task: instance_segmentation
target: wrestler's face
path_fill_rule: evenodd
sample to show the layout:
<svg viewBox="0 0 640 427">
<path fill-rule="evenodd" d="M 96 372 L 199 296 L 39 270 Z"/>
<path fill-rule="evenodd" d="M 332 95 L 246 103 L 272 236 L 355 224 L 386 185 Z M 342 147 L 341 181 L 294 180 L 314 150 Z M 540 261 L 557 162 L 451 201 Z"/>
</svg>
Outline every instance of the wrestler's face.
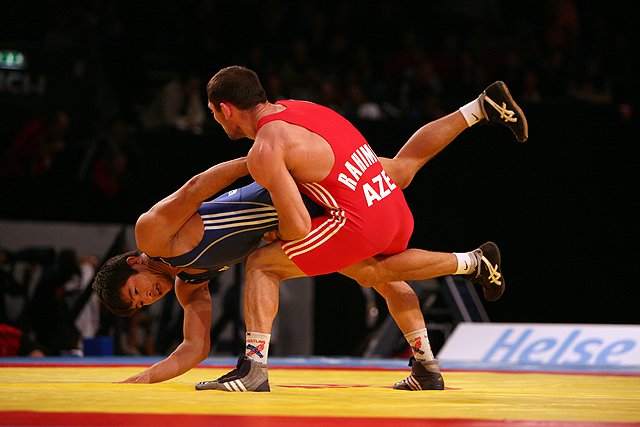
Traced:
<svg viewBox="0 0 640 427">
<path fill-rule="evenodd" d="M 121 290 L 121 296 L 122 300 L 128 303 L 133 308 L 138 309 L 144 306 L 156 302 L 173 289 L 173 282 L 167 277 L 144 270 L 139 270 L 139 274 L 131 275 Z"/>
<path fill-rule="evenodd" d="M 211 102 L 208 102 L 208 106 L 212 113 L 214 118 L 222 127 L 230 139 L 234 141 L 241 139 L 245 136 L 238 124 L 231 119 L 227 119 L 222 111 L 218 111 Z"/>
</svg>

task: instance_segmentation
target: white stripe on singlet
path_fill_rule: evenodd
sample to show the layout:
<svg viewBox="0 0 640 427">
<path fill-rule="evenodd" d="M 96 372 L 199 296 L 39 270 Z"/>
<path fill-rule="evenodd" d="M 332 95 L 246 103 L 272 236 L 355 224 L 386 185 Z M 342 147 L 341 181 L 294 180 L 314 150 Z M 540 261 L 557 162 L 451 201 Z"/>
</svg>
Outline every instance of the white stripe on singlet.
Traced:
<svg viewBox="0 0 640 427">
<path fill-rule="evenodd" d="M 230 228 L 249 225 L 255 225 L 268 223 L 270 224 L 278 222 L 277 214 L 275 214 L 269 218 L 257 220 L 249 221 L 241 221 L 245 219 L 250 219 L 250 217 L 240 217 L 236 218 L 231 222 L 224 224 L 215 225 L 216 221 L 204 221 L 204 230 L 213 230 Z"/>
<path fill-rule="evenodd" d="M 323 244 L 339 231 L 346 224 L 346 216 L 344 210 L 341 209 L 329 191 L 317 183 L 307 183 L 301 185 L 305 188 L 320 202 L 331 209 L 331 218 L 329 218 L 303 238 L 286 243 L 282 246 L 285 253 L 290 259 L 296 256 L 303 254 L 312 250 Z"/>
<path fill-rule="evenodd" d="M 244 205 L 249 204 L 262 206 L 262 207 L 236 211 L 202 215 L 205 230 L 211 230 L 253 225 L 253 227 L 245 228 L 224 235 L 212 242 L 205 248 L 193 259 L 189 262 L 183 265 L 175 266 L 178 268 L 182 268 L 190 266 L 200 258 L 213 246 L 225 239 L 237 234 L 264 229 L 277 225 L 278 221 L 277 213 L 274 207 L 250 202 L 211 202 L 222 204 L 235 204 Z M 260 212 L 253 215 L 243 215 L 247 212 Z M 211 225 L 222 221 L 227 221 L 227 224 Z M 255 218 L 264 218 L 257 220 L 249 220 Z M 232 217 L 228 216 L 236 214 L 238 216 Z M 230 218 L 224 219 L 225 215 Z"/>
<path fill-rule="evenodd" d="M 239 226 L 263 224 L 270 221 L 277 220 L 277 213 L 274 207 L 263 205 L 262 207 L 210 214 L 205 214 L 201 215 L 206 230 L 221 229 Z M 249 204 L 247 203 L 223 202 L 212 202 L 218 204 Z"/>
<path fill-rule="evenodd" d="M 329 191 L 327 191 L 324 187 L 317 183 L 306 183 L 301 185 L 312 193 L 316 198 L 322 204 L 332 209 L 341 209 L 337 203 Z"/>
<path fill-rule="evenodd" d="M 248 225 L 257 225 L 277 221 L 277 213 L 274 207 L 268 208 L 249 209 L 238 211 L 228 212 L 216 214 L 209 214 L 201 215 L 206 230 L 222 229 Z"/>
<path fill-rule="evenodd" d="M 344 211 L 342 215 L 338 215 L 338 220 L 333 217 L 324 222 L 310 233 L 303 239 L 290 242 L 283 246 L 284 251 L 290 259 L 296 256 L 303 254 L 316 248 L 324 243 L 339 231 L 346 224 L 346 219 L 344 216 Z"/>
</svg>

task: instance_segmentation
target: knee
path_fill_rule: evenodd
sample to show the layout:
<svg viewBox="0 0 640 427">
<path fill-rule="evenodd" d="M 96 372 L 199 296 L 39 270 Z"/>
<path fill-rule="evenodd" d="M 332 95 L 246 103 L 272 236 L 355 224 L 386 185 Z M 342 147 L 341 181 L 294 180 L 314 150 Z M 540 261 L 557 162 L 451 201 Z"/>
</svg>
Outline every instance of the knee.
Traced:
<svg viewBox="0 0 640 427">
<path fill-rule="evenodd" d="M 262 266 L 264 257 L 262 253 L 262 249 L 258 249 L 249 254 L 249 255 L 246 260 L 246 266 L 247 270 L 256 269 L 254 268 L 259 268 Z"/>
<path fill-rule="evenodd" d="M 251 253 L 248 257 L 246 261 L 246 270 L 247 274 L 257 271 L 266 272 L 270 270 L 269 263 L 269 256 L 263 248 L 261 248 Z"/>
<path fill-rule="evenodd" d="M 357 274 L 352 277 L 361 286 L 368 288 L 375 288 L 379 286 L 382 286 L 380 278 L 377 273 L 375 267 L 371 266 L 367 266 L 358 270 Z"/>
<path fill-rule="evenodd" d="M 399 297 L 404 298 L 411 297 L 415 295 L 415 293 L 411 287 L 405 282 L 386 282 L 381 284 L 374 286 L 374 288 L 379 294 L 385 298 L 390 297 Z"/>
<path fill-rule="evenodd" d="M 404 189 L 409 186 L 415 175 L 415 173 L 412 173 L 409 169 L 405 168 L 398 168 L 401 170 L 396 174 L 396 178 L 392 178 L 394 182 L 400 189 Z"/>
<path fill-rule="evenodd" d="M 291 270 L 293 270 L 295 266 L 284 256 L 278 253 L 279 247 L 272 243 L 271 245 L 265 246 L 251 253 L 246 260 L 246 273 L 247 279 L 252 278 L 256 279 L 267 278 L 280 281 L 300 275 Z"/>
<path fill-rule="evenodd" d="M 396 182 L 399 188 L 403 189 L 407 188 L 412 181 L 414 176 L 412 173 L 412 175 L 405 177 L 404 176 L 400 182 Z"/>
<path fill-rule="evenodd" d="M 400 188 L 403 189 L 409 186 L 416 174 L 418 169 L 416 166 L 416 162 L 411 159 L 401 158 L 395 158 L 387 165 L 384 166 L 387 173 L 392 179 L 395 184 Z"/>
</svg>

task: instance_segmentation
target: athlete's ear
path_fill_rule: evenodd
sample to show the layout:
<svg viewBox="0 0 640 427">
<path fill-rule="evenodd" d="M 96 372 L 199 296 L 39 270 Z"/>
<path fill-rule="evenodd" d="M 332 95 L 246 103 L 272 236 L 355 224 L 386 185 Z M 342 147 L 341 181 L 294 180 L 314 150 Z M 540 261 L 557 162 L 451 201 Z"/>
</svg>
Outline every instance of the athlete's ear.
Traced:
<svg viewBox="0 0 640 427">
<path fill-rule="evenodd" d="M 224 103 L 220 103 L 220 109 L 226 119 L 228 120 L 232 114 L 232 107 L 230 104 Z"/>
<path fill-rule="evenodd" d="M 138 265 L 136 264 L 141 264 L 141 260 L 140 257 L 136 256 L 129 256 L 128 258 L 127 256 L 126 262 L 131 266 Z"/>
</svg>

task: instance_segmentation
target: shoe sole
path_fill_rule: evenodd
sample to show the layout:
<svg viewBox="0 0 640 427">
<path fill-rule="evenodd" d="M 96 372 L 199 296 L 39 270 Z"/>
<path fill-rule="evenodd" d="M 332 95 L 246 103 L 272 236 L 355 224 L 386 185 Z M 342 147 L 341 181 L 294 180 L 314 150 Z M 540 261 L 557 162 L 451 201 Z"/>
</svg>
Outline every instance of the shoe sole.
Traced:
<svg viewBox="0 0 640 427">
<path fill-rule="evenodd" d="M 501 285 L 490 285 L 492 289 L 488 289 L 483 286 L 483 291 L 489 291 L 498 290 L 498 294 L 495 296 L 488 297 L 486 293 L 487 292 L 483 292 L 486 300 L 492 302 L 498 300 L 504 293 L 506 285 L 506 282 L 504 278 L 504 274 L 502 272 L 501 259 L 501 255 L 500 251 L 498 247 L 494 242 L 488 242 L 479 247 L 481 248 L 483 254 L 483 258 L 490 260 L 484 256 L 487 252 L 491 252 L 497 260 L 498 270 L 500 274 Z M 492 248 L 489 250 L 487 249 Z"/>
<path fill-rule="evenodd" d="M 196 384 L 195 389 L 200 391 L 203 390 L 210 390 L 230 392 L 270 392 L 270 388 L 268 380 L 266 380 L 254 389 L 248 389 L 239 379 L 220 383 L 216 381 L 204 382 Z"/>
<path fill-rule="evenodd" d="M 513 98 L 507 86 L 503 81 L 499 80 L 498 82 L 499 89 L 503 92 L 503 96 L 507 98 L 513 107 L 513 109 L 518 116 L 522 124 L 522 129 L 523 137 L 521 138 L 517 135 L 515 135 L 517 142 L 526 142 L 529 138 L 529 125 L 527 122 L 527 118 L 522 110 L 518 104 Z M 485 91 L 485 97 L 488 95 Z"/>
<path fill-rule="evenodd" d="M 523 133 L 524 135 L 523 140 L 516 135 L 516 139 L 520 142 L 526 142 L 528 139 L 528 123 L 523 111 L 515 101 L 512 96 L 507 86 L 503 81 L 499 81 L 499 85 L 513 106 L 516 113 L 521 120 L 523 129 Z"/>
</svg>

